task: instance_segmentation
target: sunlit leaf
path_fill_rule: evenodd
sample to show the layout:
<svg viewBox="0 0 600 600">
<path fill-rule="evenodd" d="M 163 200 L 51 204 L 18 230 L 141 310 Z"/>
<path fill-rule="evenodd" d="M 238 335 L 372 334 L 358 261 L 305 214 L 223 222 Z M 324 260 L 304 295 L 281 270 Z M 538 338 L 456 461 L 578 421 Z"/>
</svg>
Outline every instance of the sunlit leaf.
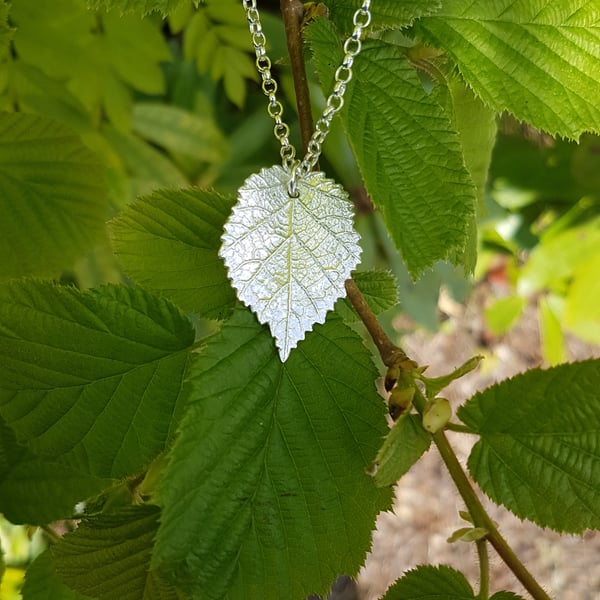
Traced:
<svg viewBox="0 0 600 600">
<path fill-rule="evenodd" d="M 441 4 L 440 0 L 404 0 L 400 2 L 396 0 L 378 0 L 371 3 L 372 26 L 376 28 L 398 28 L 408 26 L 417 18 L 434 13 L 440 8 Z M 336 24 L 341 31 L 351 32 L 353 25 L 353 16 L 355 12 L 362 4 L 362 0 L 329 0 L 326 4 L 329 10 L 329 16 Z"/>
<path fill-rule="evenodd" d="M 596 99 L 600 96 L 600 79 L 596 76 L 600 57 L 600 13 L 596 4 L 587 0 L 538 0 L 534 2 L 506 0 L 475 2 L 471 0 L 448 0 L 435 15 L 423 18 L 417 26 L 427 40 L 448 52 L 456 62 L 463 76 L 485 103 L 499 112 L 507 109 L 518 118 L 546 131 L 576 139 L 584 131 L 600 131 L 600 107 Z"/>
<path fill-rule="evenodd" d="M 55 276 L 72 267 L 75 261 L 100 240 L 103 234 L 108 203 L 102 166 L 98 160 L 81 142 L 76 134 L 51 120 L 33 115 L 0 113 L 0 256 L 0 280 L 29 274 Z"/>
<path fill-rule="evenodd" d="M 475 189 L 465 165 L 459 138 L 446 112 L 424 88 L 415 71 L 399 47 L 379 40 L 367 40 L 354 63 L 354 76 L 348 85 L 342 117 L 349 140 L 373 202 L 381 211 L 390 235 L 401 252 L 411 275 L 415 277 L 441 259 L 451 258 L 456 264 L 463 264 L 475 208 Z M 330 90 L 335 67 L 344 56 L 336 33 L 328 22 L 321 19 L 307 28 L 307 38 L 314 54 L 316 67 L 325 90 Z"/>
<path fill-rule="evenodd" d="M 216 162 L 223 160 L 226 147 L 224 138 L 212 119 L 208 116 L 200 116 L 179 107 L 147 102 L 135 104 L 132 116 L 132 128 L 141 136 L 175 153 L 183 154 L 199 161 Z"/>
</svg>

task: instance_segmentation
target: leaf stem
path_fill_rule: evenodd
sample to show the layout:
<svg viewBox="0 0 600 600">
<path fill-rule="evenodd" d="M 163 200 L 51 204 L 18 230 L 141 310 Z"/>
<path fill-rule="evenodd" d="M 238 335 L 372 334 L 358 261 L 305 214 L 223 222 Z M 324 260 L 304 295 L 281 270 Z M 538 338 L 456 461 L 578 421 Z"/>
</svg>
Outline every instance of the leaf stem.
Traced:
<svg viewBox="0 0 600 600">
<path fill-rule="evenodd" d="M 311 109 L 309 90 L 303 51 L 303 38 L 302 25 L 304 13 L 304 6 L 302 0 L 281 0 L 280 5 L 285 28 L 288 51 L 291 63 L 299 122 L 301 131 L 303 151 L 307 153 L 308 143 L 312 135 L 314 126 Z"/>
<path fill-rule="evenodd" d="M 371 310 L 355 282 L 349 278 L 345 283 L 346 291 L 349 299 L 369 333 L 378 350 L 384 364 L 389 368 L 400 360 L 407 359 L 406 354 L 391 341 L 379 323 L 376 317 Z"/>
<path fill-rule="evenodd" d="M 450 422 L 445 425 L 446 429 L 452 431 L 456 432 L 469 434 L 476 435 L 476 432 L 475 432 L 468 427 L 464 425 L 456 423 Z"/>
<path fill-rule="evenodd" d="M 488 600 L 489 596 L 489 583 L 490 567 L 488 549 L 488 541 L 484 538 L 476 541 L 476 545 L 479 563 L 480 577 L 479 592 L 477 596 L 478 600 Z"/>
</svg>

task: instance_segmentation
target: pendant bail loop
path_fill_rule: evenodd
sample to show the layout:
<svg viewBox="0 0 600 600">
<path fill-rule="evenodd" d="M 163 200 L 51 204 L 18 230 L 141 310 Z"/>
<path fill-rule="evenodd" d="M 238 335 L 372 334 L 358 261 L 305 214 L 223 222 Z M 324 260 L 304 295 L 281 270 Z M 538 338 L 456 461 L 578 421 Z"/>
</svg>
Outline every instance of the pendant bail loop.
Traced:
<svg viewBox="0 0 600 600">
<path fill-rule="evenodd" d="M 289 173 L 290 175 L 287 187 L 288 194 L 290 198 L 298 198 L 300 194 L 299 193 L 298 184 L 301 173 L 300 172 L 300 168 L 301 164 L 300 161 L 295 161 L 291 167 Z"/>
</svg>

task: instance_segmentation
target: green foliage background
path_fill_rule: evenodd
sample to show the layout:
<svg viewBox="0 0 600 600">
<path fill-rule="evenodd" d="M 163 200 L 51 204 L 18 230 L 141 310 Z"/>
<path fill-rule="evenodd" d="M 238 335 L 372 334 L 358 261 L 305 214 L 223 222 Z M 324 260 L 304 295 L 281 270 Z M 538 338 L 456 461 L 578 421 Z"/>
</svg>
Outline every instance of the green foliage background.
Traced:
<svg viewBox="0 0 600 600">
<path fill-rule="evenodd" d="M 391 487 L 432 443 L 417 414 L 405 415 L 388 434 L 384 403 L 373 384 L 380 370 L 348 301 L 340 300 L 324 325 L 317 326 L 282 365 L 267 330 L 236 299 L 218 255 L 222 228 L 235 199 L 232 193 L 250 173 L 279 160 L 259 86 L 244 13 L 237 0 L 55 0 L 0 1 L 0 478 L 0 510 L 11 522 L 37 525 L 83 517 L 80 525 L 29 564 L 23 590 L 25 599 L 132 598 L 300 598 L 325 591 L 338 574 L 359 571 L 378 512 L 390 506 Z M 468 289 L 464 274 L 483 275 L 492 255 L 504 253 L 514 294 L 491 307 L 486 315 L 492 332 L 507 332 L 530 301 L 538 304 L 546 363 L 562 363 L 565 331 L 599 344 L 600 167 L 600 8 L 596 2 L 531 0 L 397 2 L 381 0 L 373 4 L 373 26 L 356 63 L 342 112 L 325 145 L 321 167 L 345 184 L 359 205 L 367 190 L 376 209 L 358 215 L 356 224 L 363 237 L 363 264 L 354 278 L 374 313 L 385 319 L 400 306 L 419 324 L 435 329 L 438 288 L 445 283 L 459 300 Z M 479 439 L 468 462 L 471 475 L 485 493 L 521 518 L 568 533 L 600 526 L 595 500 L 600 492 L 598 360 L 532 371 L 476 395 L 456 415 Z M 315 115 L 323 107 L 358 0 L 330 0 L 329 17 L 305 25 Z M 384 597 L 423 597 L 434 589 L 453 599 L 476 597 L 463 575 L 448 568 L 422 567 L 406 574 Z M 293 138 L 299 138 L 284 30 L 276 13 L 263 11 L 263 23 Z"/>
</svg>

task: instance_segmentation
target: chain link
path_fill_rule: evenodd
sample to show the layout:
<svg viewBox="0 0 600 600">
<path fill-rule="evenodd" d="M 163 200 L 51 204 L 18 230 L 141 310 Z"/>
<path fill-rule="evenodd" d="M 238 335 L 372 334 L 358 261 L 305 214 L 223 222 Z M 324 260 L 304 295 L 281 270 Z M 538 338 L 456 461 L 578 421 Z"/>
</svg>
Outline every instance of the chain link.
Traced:
<svg viewBox="0 0 600 600">
<path fill-rule="evenodd" d="M 283 165 L 291 174 L 288 190 L 291 196 L 298 196 L 297 183 L 313 169 L 319 159 L 322 149 L 322 145 L 329 132 L 333 118 L 343 107 L 346 88 L 353 75 L 352 69 L 355 58 L 362 49 L 361 37 L 364 30 L 371 23 L 370 0 L 363 0 L 361 7 L 353 15 L 353 32 L 343 43 L 344 59 L 335 72 L 335 82 L 333 90 L 327 99 L 325 109 L 315 125 L 315 130 L 308 143 L 307 153 L 301 161 L 295 160 L 295 149 L 289 139 L 290 128 L 283 120 L 283 107 L 276 97 L 278 86 L 271 74 L 271 62 L 266 53 L 266 39 L 263 32 L 256 0 L 242 0 L 248 22 L 256 57 L 256 66 L 262 78 L 262 89 L 269 102 L 267 109 L 269 115 L 275 121 L 274 134 L 281 146 L 280 153 Z"/>
</svg>

